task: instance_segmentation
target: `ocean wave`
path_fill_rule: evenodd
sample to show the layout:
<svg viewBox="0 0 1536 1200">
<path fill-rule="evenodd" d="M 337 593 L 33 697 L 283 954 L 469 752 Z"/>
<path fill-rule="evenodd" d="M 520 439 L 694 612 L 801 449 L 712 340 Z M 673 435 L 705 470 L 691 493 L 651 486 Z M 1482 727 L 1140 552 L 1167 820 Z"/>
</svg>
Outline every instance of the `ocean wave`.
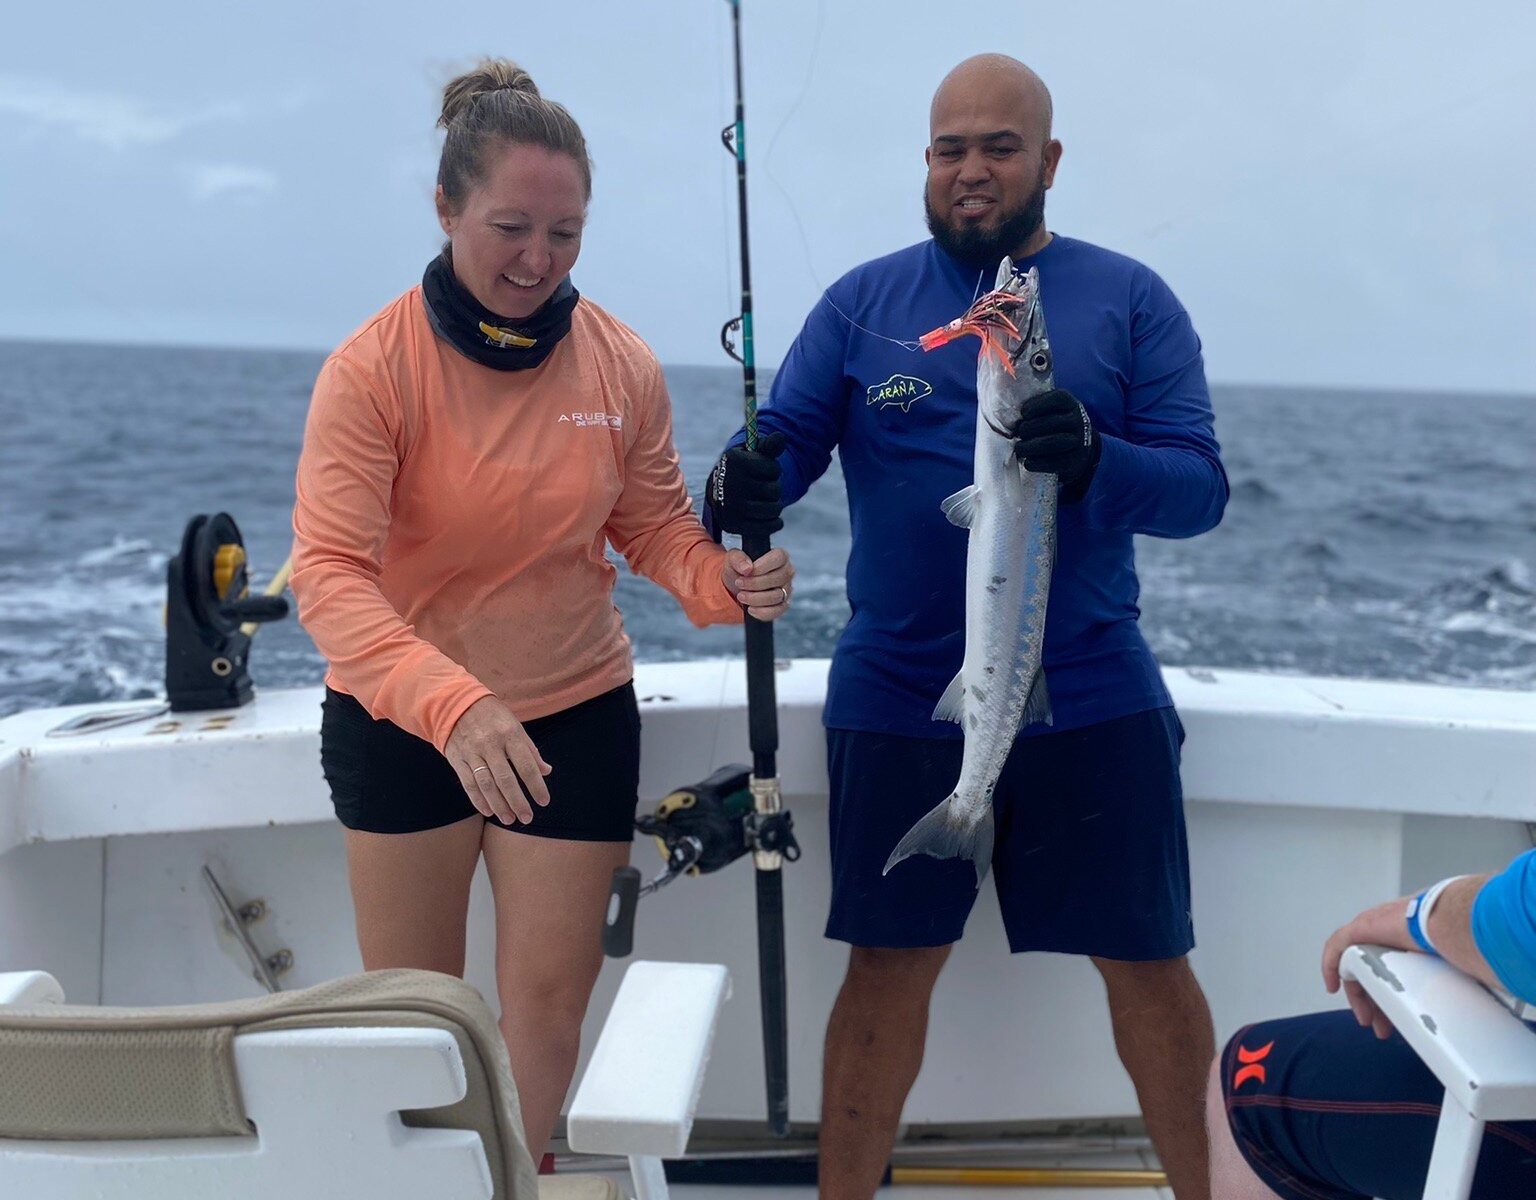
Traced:
<svg viewBox="0 0 1536 1200">
<path fill-rule="evenodd" d="M 1240 505 L 1249 505 L 1268 506 L 1278 503 L 1281 499 L 1281 492 L 1258 478 L 1250 477 L 1232 481 L 1230 485 L 1230 503 Z"/>
<path fill-rule="evenodd" d="M 1505 525 L 1505 517 L 1487 511 L 1475 512 L 1460 510 L 1449 500 L 1434 500 L 1424 496 L 1411 496 L 1394 499 L 1357 500 L 1348 507 L 1347 518 L 1367 528 L 1390 534 L 1472 536 L 1485 536 Z M 1455 503 L 1467 503 L 1464 496 Z"/>
<path fill-rule="evenodd" d="M 87 552 L 76 558 L 76 565 L 80 567 L 96 567 L 140 558 L 144 556 L 156 557 L 154 550 L 147 541 L 140 539 L 131 539 L 116 537 L 111 545 Z"/>
<path fill-rule="evenodd" d="M 1520 559 L 1510 559 L 1497 564 L 1474 576 L 1447 581 L 1424 592 L 1420 599 L 1425 606 L 1446 614 L 1469 613 L 1485 613 L 1536 619 L 1536 584 L 1529 564 Z"/>
<path fill-rule="evenodd" d="M 1337 548 L 1326 538 L 1316 538 L 1309 540 L 1293 543 L 1288 549 L 1289 556 L 1294 560 L 1315 566 L 1336 564 L 1341 561 L 1343 556 Z"/>
<path fill-rule="evenodd" d="M 1216 389 L 1215 406 L 1233 493 L 1227 519 L 1213 534 L 1188 541 L 1138 539 L 1144 633 L 1165 663 L 1510 687 L 1536 685 L 1536 557 L 1526 550 L 1536 532 L 1536 474 L 1523 470 L 1536 439 L 1536 404 L 1520 398 L 1458 399 L 1455 405 L 1406 404 L 1388 394 Z M 39 348 L 0 343 L 0 388 L 18 414 L 7 431 L 0 512 L 29 514 L 0 530 L 0 714 L 37 706 L 122 699 L 159 692 L 164 674 L 164 573 L 187 514 L 225 509 L 234 514 L 263 567 L 281 561 L 289 541 L 292 463 L 318 356 L 144 349 Z M 789 511 L 782 539 L 798 569 L 796 604 L 775 631 L 780 655 L 829 655 L 846 622 L 847 506 L 836 461 L 807 497 Z M 693 630 L 667 594 L 622 570 L 617 601 L 641 661 L 740 654 L 740 629 Z M 740 385 L 726 370 L 667 369 L 685 471 L 697 490 L 735 421 L 728 399 Z M 313 686 L 323 669 L 319 654 L 293 618 L 262 629 L 251 657 L 257 688 Z M 1342 396 L 1378 440 L 1366 459 L 1328 437 Z M 234 477 L 202 449 L 230 436 L 233 413 L 241 460 L 254 468 Z M 88 459 L 111 461 L 110 467 L 82 473 L 73 465 Z M 120 401 L 103 415 L 104 393 Z M 1482 421 L 1465 420 L 1473 402 Z"/>
<path fill-rule="evenodd" d="M 1458 612 L 1446 617 L 1441 623 L 1441 628 L 1448 633 L 1459 634 L 1470 634 L 1503 640 L 1511 639 L 1536 645 L 1536 626 L 1483 612 Z"/>
</svg>

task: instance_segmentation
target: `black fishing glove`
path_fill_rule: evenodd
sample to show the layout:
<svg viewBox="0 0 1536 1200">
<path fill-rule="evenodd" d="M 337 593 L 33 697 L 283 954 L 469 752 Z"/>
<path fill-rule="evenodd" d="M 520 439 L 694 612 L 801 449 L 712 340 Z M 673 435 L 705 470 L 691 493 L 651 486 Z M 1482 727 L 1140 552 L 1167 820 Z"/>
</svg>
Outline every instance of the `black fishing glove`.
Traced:
<svg viewBox="0 0 1536 1200">
<path fill-rule="evenodd" d="M 1084 405 L 1067 390 L 1054 389 L 1028 401 L 1024 414 L 1014 429 L 1015 455 L 1029 472 L 1057 475 L 1060 487 L 1059 498 L 1066 503 L 1076 502 L 1085 495 L 1101 456 L 1102 442 Z"/>
<path fill-rule="evenodd" d="M 781 467 L 777 459 L 785 447 L 785 437 L 776 431 L 761 438 L 756 451 L 749 451 L 743 446 L 731 447 L 724 452 L 709 476 L 705 498 L 717 529 L 738 534 L 771 534 L 783 529 L 780 476 Z"/>
</svg>

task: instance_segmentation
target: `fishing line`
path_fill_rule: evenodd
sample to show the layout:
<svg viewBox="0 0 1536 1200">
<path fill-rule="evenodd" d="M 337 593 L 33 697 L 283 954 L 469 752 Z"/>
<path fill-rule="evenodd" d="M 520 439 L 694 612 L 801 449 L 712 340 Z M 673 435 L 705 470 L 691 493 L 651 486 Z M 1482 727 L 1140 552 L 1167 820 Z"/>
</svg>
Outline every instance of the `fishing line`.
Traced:
<svg viewBox="0 0 1536 1200">
<path fill-rule="evenodd" d="M 768 150 L 764 158 L 764 168 L 770 182 L 781 196 L 789 211 L 799 238 L 807 271 L 816 287 L 821 291 L 823 300 L 851 327 L 879 340 L 898 346 L 910 353 L 920 353 L 922 348 L 917 340 L 895 338 L 868 328 L 856 321 L 836 304 L 818 275 L 804 225 L 795 202 L 772 168 L 774 152 L 781 136 L 807 96 L 819 59 L 825 22 L 826 0 L 818 0 L 813 45 L 799 91 L 770 138 Z M 985 273 L 984 269 L 979 275 L 972 303 L 980 296 L 982 283 Z"/>
<path fill-rule="evenodd" d="M 722 215 L 721 228 L 723 243 L 722 261 L 727 265 L 722 278 L 724 290 L 724 311 L 730 312 L 735 301 L 733 256 L 737 249 L 732 227 L 731 193 L 729 176 L 722 172 L 718 175 Z M 717 102 L 714 112 L 730 111 L 731 103 L 727 98 L 731 84 L 731 66 L 727 59 L 719 57 L 717 76 Z M 717 45 L 730 43 L 731 31 L 725 5 L 717 5 Z"/>
</svg>

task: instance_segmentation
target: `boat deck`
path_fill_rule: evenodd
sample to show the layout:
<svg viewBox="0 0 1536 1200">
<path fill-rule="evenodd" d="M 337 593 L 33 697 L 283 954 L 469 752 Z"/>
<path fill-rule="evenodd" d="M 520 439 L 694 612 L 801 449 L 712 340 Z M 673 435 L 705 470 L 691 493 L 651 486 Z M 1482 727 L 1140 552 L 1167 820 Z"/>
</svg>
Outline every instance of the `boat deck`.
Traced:
<svg viewBox="0 0 1536 1200">
<path fill-rule="evenodd" d="M 1001 1195 L 1019 1195 L 1034 1200 L 1173 1200 L 1173 1192 L 1165 1187 L 1113 1186 L 1049 1186 L 940 1184 L 901 1182 L 881 1188 L 876 1195 L 891 1200 L 992 1200 Z M 810 1185 L 729 1185 L 672 1183 L 668 1186 L 674 1200 L 811 1200 L 816 1190 Z M 1061 1157 L 1033 1157 L 1028 1160 L 1029 1167 L 1074 1170 L 1094 1169 L 1138 1171 L 1159 1169 L 1155 1157 L 1149 1153 L 1118 1153 L 1110 1154 L 1077 1154 Z M 633 1194 L 629 1175 L 624 1171 L 582 1172 L 610 1177 L 625 1195 Z M 570 1160 L 570 1171 L 579 1172 L 578 1160 Z M 1022 1166 L 1023 1161 L 1014 1156 L 1007 1165 Z M 982 1166 L 985 1160 L 979 1157 L 969 1161 Z M 566 1162 L 562 1162 L 561 1174 L 567 1173 Z"/>
</svg>

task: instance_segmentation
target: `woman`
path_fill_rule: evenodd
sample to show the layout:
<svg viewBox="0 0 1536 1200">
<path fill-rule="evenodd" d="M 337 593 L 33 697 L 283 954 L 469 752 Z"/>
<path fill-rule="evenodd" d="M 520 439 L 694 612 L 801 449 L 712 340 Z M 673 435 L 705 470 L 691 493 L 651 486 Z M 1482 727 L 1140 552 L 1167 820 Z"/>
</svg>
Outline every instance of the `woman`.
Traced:
<svg viewBox="0 0 1536 1200">
<path fill-rule="evenodd" d="M 305 626 L 330 665 L 322 726 L 322 763 L 345 834 L 360 946 L 366 969 L 406 966 L 463 974 L 470 879 L 483 854 L 494 892 L 501 1015 L 531 1150 L 546 1145 L 576 1066 L 581 1020 L 602 961 L 599 935 L 612 870 L 627 862 L 637 799 L 639 726 L 628 641 L 611 597 L 616 571 L 604 558 L 605 542 L 676 597 L 695 624 L 777 619 L 788 608 L 792 567 L 779 549 L 756 561 L 714 545 L 692 512 L 671 438 L 669 402 L 658 362 L 636 334 L 579 294 L 571 283 L 590 193 L 590 166 L 582 133 L 563 107 L 543 99 L 527 74 L 507 61 L 488 61 L 446 86 L 440 124 L 446 129 L 435 206 L 449 242 L 421 282 L 373 317 L 327 359 L 316 384 L 298 470 L 293 585 Z M 774 500 L 778 483 L 765 477 L 763 500 Z M 766 458 L 756 474 L 777 474 Z"/>
</svg>

